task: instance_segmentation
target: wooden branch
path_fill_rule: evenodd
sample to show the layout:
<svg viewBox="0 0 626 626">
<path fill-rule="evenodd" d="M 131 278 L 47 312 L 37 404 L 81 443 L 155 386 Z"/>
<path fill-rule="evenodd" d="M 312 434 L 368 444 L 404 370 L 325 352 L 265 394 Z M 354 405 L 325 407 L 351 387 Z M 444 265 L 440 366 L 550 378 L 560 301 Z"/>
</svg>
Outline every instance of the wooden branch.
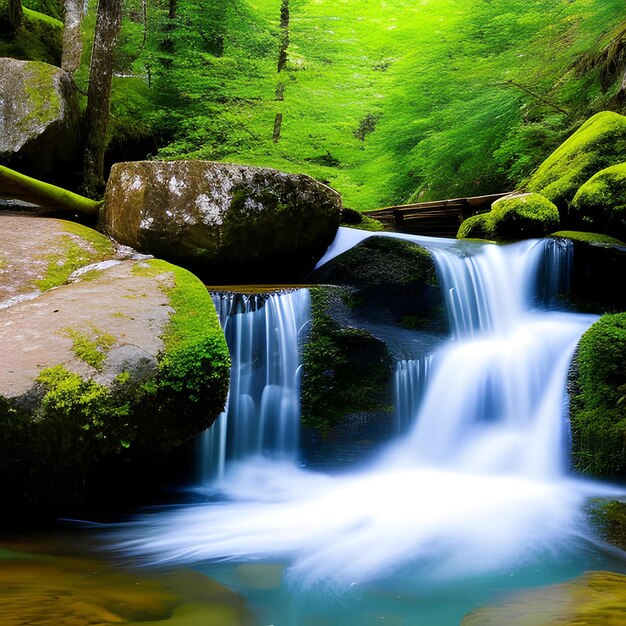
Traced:
<svg viewBox="0 0 626 626">
<path fill-rule="evenodd" d="M 44 208 L 60 210 L 87 215 L 97 216 L 104 201 L 95 201 L 61 188 L 24 175 L 6 167 L 0 165 L 0 198 L 18 200 L 28 202 Z"/>
<path fill-rule="evenodd" d="M 512 80 L 508 80 L 501 83 L 496 84 L 504 85 L 513 86 L 518 88 L 532 96 L 536 99 L 548 106 L 554 109 L 567 115 L 569 115 L 569 111 L 554 103 L 548 100 L 544 97 L 538 94 L 529 88 L 523 85 Z"/>
</svg>

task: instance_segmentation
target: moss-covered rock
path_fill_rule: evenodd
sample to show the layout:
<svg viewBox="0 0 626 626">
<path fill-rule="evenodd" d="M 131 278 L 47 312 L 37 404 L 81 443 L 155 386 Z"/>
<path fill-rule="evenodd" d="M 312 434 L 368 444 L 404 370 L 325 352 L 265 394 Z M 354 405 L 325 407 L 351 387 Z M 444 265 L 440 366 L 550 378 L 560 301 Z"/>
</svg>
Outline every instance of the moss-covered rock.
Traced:
<svg viewBox="0 0 626 626">
<path fill-rule="evenodd" d="M 626 476 L 626 367 L 626 312 L 604 316 L 583 335 L 574 359 L 570 380 L 570 412 L 573 446 L 573 458 L 577 470 L 595 476 Z"/>
<path fill-rule="evenodd" d="M 365 312 L 370 319 L 384 319 L 388 322 L 402 324 L 409 316 L 412 320 L 412 327 L 441 328 L 444 323 L 443 304 L 433 257 L 428 250 L 412 242 L 390 237 L 372 236 L 325 264 L 311 275 L 310 279 L 315 283 L 345 286 L 352 288 L 350 304 L 357 312 Z"/>
<path fill-rule="evenodd" d="M 44 63 L 2 58 L 0 62 L 0 138 L 0 163 L 44 180 L 67 181 L 73 172 L 78 146 L 78 126 L 79 120 L 76 90 L 72 79 L 60 69 Z"/>
<path fill-rule="evenodd" d="M 61 62 L 63 23 L 59 20 L 40 12 L 23 7 L 23 14 L 21 26 L 14 32 L 8 22 L 7 0 L 0 0 L 0 57 L 10 57 L 22 60 L 43 62 L 58 66 Z"/>
<path fill-rule="evenodd" d="M 573 199 L 571 206 L 571 214 L 572 220 L 596 231 L 621 238 L 626 238 L 626 162 L 601 170 L 580 187 Z"/>
<path fill-rule="evenodd" d="M 306 176 L 291 175 L 269 169 L 201 161 L 179 161 L 175 162 L 137 162 L 116 164 L 112 169 L 107 188 L 102 221 L 102 228 L 119 242 L 184 265 L 215 283 L 217 276 L 223 283 L 264 281 L 269 282 L 298 280 L 311 269 L 333 240 L 339 224 L 341 200 L 336 192 Z"/>
<path fill-rule="evenodd" d="M 341 215 L 341 226 L 374 232 L 384 231 L 384 225 L 379 221 L 353 209 L 343 208 Z"/>
<path fill-rule="evenodd" d="M 8 288 L 19 293 L 22 285 L 39 286 L 33 300 L 10 296 L 6 308 L 0 308 L 0 501 L 7 506 L 25 501 L 19 515 L 30 505 L 57 510 L 82 501 L 96 483 L 105 484 L 130 462 L 139 463 L 161 458 L 179 444 L 208 427 L 223 408 L 228 386 L 229 364 L 228 351 L 211 298 L 203 284 L 187 271 L 159 260 L 114 260 L 110 240 L 79 225 L 74 231 L 48 232 L 49 248 L 41 254 L 40 268 Z M 44 220 L 22 219 L 17 237 L 31 244 L 31 233 Z M 88 266 L 68 283 L 68 272 L 74 267 L 107 257 L 107 262 Z M 7 282 L 18 267 L 11 258 L 4 263 L 13 273 L 0 270 L 0 278 Z"/>
<path fill-rule="evenodd" d="M 595 174 L 606 168 L 626 161 L 626 117 L 613 112 L 606 111 L 594 115 L 548 157 L 532 176 L 527 186 L 529 191 L 540 193 L 556 204 L 561 212 L 563 220 L 567 222 L 569 206 L 579 188 Z"/>
<path fill-rule="evenodd" d="M 569 295 L 572 304 L 578 310 L 599 313 L 626 311 L 626 291 L 617 287 L 616 278 L 626 274 L 626 244 L 616 239 L 603 234 L 573 231 L 560 231 L 550 236 L 572 240 L 574 249 Z"/>
<path fill-rule="evenodd" d="M 494 202 L 490 212 L 474 216 L 467 219 L 462 223 L 456 238 L 463 239 L 471 238 L 506 241 L 546 236 L 559 226 L 559 212 L 555 205 L 540 194 L 531 193 L 529 194 L 516 194 L 504 197 Z"/>
<path fill-rule="evenodd" d="M 620 626 L 626 622 L 626 576 L 614 572 L 591 571 L 569 582 L 522 591 L 510 596 L 506 596 L 496 604 L 475 609 L 461 620 L 461 626 L 501 626 L 505 624 L 524 626 L 560 626 L 589 625 Z"/>
<path fill-rule="evenodd" d="M 626 550 L 626 503 L 616 500 L 594 499 L 589 502 L 587 509 L 591 525 L 599 537 L 622 550 Z"/>
<path fill-rule="evenodd" d="M 340 311 L 345 305 L 343 301 L 349 293 L 345 290 L 329 287 L 311 288 L 312 319 L 311 331 L 303 352 L 303 371 L 301 395 L 302 409 L 302 424 L 328 435 L 332 430 L 344 425 L 348 417 L 357 414 L 373 414 L 383 411 L 389 412 L 391 401 L 391 360 L 384 343 L 365 330 L 350 326 L 341 319 Z"/>
</svg>

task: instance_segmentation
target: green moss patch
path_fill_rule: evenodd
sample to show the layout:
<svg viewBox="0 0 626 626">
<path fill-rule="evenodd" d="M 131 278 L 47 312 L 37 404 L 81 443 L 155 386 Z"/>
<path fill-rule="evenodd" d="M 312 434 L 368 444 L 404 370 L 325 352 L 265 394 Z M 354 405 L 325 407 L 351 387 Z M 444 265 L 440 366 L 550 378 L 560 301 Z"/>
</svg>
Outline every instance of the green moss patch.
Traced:
<svg viewBox="0 0 626 626">
<path fill-rule="evenodd" d="M 626 237 L 626 162 L 601 170 L 580 187 L 572 202 L 571 211 L 572 220 L 598 231 L 620 237 Z"/>
<path fill-rule="evenodd" d="M 353 209 L 343 208 L 341 214 L 341 226 L 374 232 L 379 232 L 384 230 L 383 224 L 379 221 Z"/>
<path fill-rule="evenodd" d="M 573 443 L 573 456 L 576 468 L 580 471 L 596 476 L 626 475 L 626 370 L 624 366 L 626 359 L 626 313 L 604 316 L 583 335 L 575 359 L 575 374 L 573 378 L 570 400 Z"/>
<path fill-rule="evenodd" d="M 90 365 L 98 371 L 102 371 L 107 354 L 115 343 L 115 337 L 107 333 L 104 333 L 92 325 L 89 333 L 73 328 L 66 328 L 63 333 L 73 341 L 73 352 L 80 360 Z"/>
<path fill-rule="evenodd" d="M 331 317 L 331 310 L 339 304 L 340 296 L 335 290 L 323 288 L 311 288 L 312 318 L 311 334 L 303 352 L 303 374 L 301 395 L 302 405 L 302 424 L 326 434 L 341 423 L 348 415 L 363 412 L 390 410 L 391 361 L 384 344 L 366 331 L 341 325 Z"/>
<path fill-rule="evenodd" d="M 475 238 L 506 241 L 546 236 L 559 226 L 559 213 L 557 207 L 543 196 L 535 193 L 508 196 L 494 202 L 490 212 L 468 218 L 461 225 L 457 235 L 458 239 Z"/>
<path fill-rule="evenodd" d="M 42 13 L 23 7 L 23 16 L 22 25 L 14 35 L 4 35 L 0 40 L 0 57 L 9 57 L 23 60 L 40 61 L 54 65 L 61 65 L 63 22 Z M 6 0 L 0 1 L 0 22 L 3 21 L 6 9 Z"/>
<path fill-rule="evenodd" d="M 593 244 L 614 246 L 625 246 L 626 244 L 622 241 L 613 237 L 599 233 L 575 231 L 559 231 L 549 235 L 552 237 L 557 237 L 570 239 L 576 241 Z"/>
<path fill-rule="evenodd" d="M 59 242 L 54 251 L 48 253 L 43 257 L 48 264 L 44 276 L 39 280 L 35 281 L 35 286 L 42 291 L 65 284 L 72 273 L 82 267 L 112 258 L 114 254 L 112 241 L 93 230 L 78 224 L 60 220 L 63 229 L 67 234 L 59 236 Z"/>
<path fill-rule="evenodd" d="M 595 174 L 608 167 L 626 161 L 626 117 L 612 112 L 606 111 L 594 115 L 548 157 L 532 176 L 528 184 L 528 190 L 540 193 L 555 203 L 564 215 L 579 188 Z"/>
</svg>

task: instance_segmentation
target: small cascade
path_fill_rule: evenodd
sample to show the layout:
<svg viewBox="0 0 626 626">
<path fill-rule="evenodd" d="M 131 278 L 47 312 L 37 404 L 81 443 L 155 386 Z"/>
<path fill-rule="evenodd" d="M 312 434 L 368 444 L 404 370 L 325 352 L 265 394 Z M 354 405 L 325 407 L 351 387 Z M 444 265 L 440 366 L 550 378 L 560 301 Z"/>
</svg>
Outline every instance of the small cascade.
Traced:
<svg viewBox="0 0 626 626">
<path fill-rule="evenodd" d="M 432 362 L 432 354 L 416 359 L 401 360 L 397 362 L 394 379 L 394 403 L 396 411 L 396 432 L 400 434 L 405 433 L 414 420 L 422 400 L 429 370 Z"/>
<path fill-rule="evenodd" d="M 287 460 L 295 460 L 298 454 L 300 409 L 299 388 L 299 347 L 301 334 L 310 319 L 310 299 L 308 289 L 259 295 L 255 294 L 218 293 L 214 295 L 214 302 L 224 331 L 231 355 L 231 382 L 226 410 L 200 438 L 199 451 L 199 479 L 202 484 L 222 476 L 228 462 L 258 455 Z"/>
</svg>

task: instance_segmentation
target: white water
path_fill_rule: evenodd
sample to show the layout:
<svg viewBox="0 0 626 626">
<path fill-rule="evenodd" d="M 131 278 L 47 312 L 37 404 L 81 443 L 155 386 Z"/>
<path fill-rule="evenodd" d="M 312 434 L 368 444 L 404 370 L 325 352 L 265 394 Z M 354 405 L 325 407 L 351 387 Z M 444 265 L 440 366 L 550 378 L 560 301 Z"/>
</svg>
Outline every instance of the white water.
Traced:
<svg viewBox="0 0 626 626">
<path fill-rule="evenodd" d="M 277 459 L 296 461 L 298 456 L 300 408 L 299 387 L 299 347 L 301 335 L 310 319 L 310 300 L 308 290 L 271 293 L 268 297 L 227 293 L 214 294 L 214 301 L 231 355 L 231 380 L 226 410 L 201 437 L 198 453 L 199 459 L 199 480 L 203 483 L 223 476 L 228 462 L 262 455 Z"/>
<path fill-rule="evenodd" d="M 548 242 L 529 241 L 507 247 L 475 246 L 470 257 L 466 247 L 450 243 L 435 250 L 456 337 L 435 353 L 420 408 L 408 433 L 388 447 L 375 463 L 349 475 L 328 475 L 311 472 L 284 461 L 247 462 L 232 468 L 222 483 L 223 501 L 187 507 L 146 518 L 130 526 L 122 547 L 129 553 L 146 556 L 155 561 L 193 562 L 206 559 L 279 560 L 286 562 L 291 580 L 302 586 L 322 582 L 342 587 L 384 578 L 405 567 L 431 581 L 504 570 L 566 549 L 581 533 L 580 507 L 590 492 L 599 492 L 601 488 L 568 478 L 565 470 L 567 453 L 564 396 L 568 365 L 580 335 L 594 320 L 593 316 L 533 309 L 534 292 L 543 261 L 550 259 L 550 269 L 541 282 L 557 287 L 568 252 Z"/>
</svg>

